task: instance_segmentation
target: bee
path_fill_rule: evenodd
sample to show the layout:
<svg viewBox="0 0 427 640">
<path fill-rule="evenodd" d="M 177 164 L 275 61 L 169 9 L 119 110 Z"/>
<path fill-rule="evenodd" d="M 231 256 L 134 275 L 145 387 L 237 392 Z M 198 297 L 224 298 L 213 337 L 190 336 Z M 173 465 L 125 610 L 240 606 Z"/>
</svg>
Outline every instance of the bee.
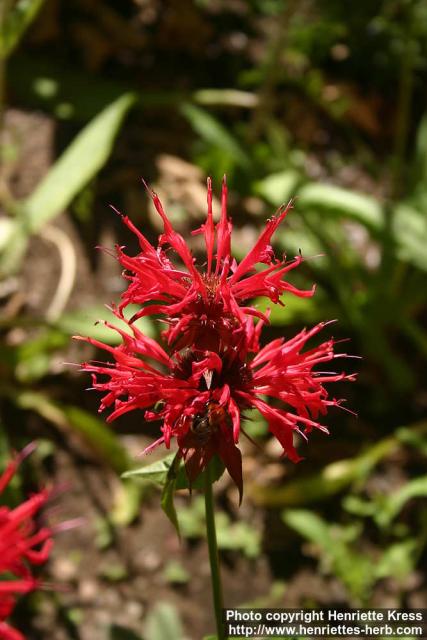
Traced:
<svg viewBox="0 0 427 640">
<path fill-rule="evenodd" d="M 224 408 L 216 402 L 208 402 L 206 412 L 195 415 L 191 424 L 190 429 L 197 442 L 200 446 L 205 446 L 217 431 L 221 423 L 228 422 L 228 415 Z"/>
</svg>

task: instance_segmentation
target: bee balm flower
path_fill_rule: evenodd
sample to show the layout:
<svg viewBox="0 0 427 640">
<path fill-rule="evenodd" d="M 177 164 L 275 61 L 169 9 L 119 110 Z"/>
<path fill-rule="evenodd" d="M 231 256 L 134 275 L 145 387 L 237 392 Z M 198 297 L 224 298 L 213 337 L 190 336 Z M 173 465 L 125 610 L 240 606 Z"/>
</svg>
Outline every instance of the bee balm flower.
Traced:
<svg viewBox="0 0 427 640">
<path fill-rule="evenodd" d="M 262 321 L 247 334 L 252 336 L 250 343 L 257 355 L 239 345 L 230 346 L 220 353 L 190 349 L 169 353 L 155 341 L 145 336 L 133 324 L 127 325 L 131 334 L 116 328 L 124 340 L 121 345 L 113 347 L 90 338 L 85 339 L 93 345 L 106 350 L 113 356 L 114 361 L 101 365 L 97 363 L 83 363 L 83 370 L 92 373 L 93 388 L 106 393 L 101 402 L 100 411 L 113 407 L 108 422 L 132 410 L 144 410 L 145 419 L 161 421 L 161 436 L 145 450 L 146 454 L 161 443 L 170 448 L 172 438 L 176 438 L 180 455 L 184 459 L 189 480 L 193 481 L 207 465 L 214 454 L 218 454 L 242 494 L 242 460 L 238 445 L 244 411 L 255 407 L 266 419 L 270 432 L 279 440 L 287 457 L 296 463 L 301 459 L 294 446 L 293 437 L 296 432 L 306 439 L 313 427 L 328 433 L 327 427 L 319 422 L 319 416 L 325 414 L 330 406 L 340 406 L 343 401 L 329 397 L 325 384 L 342 380 L 353 380 L 353 376 L 337 373 L 316 372 L 315 366 L 346 354 L 334 354 L 334 342 L 331 338 L 313 349 L 305 350 L 306 342 L 323 328 L 325 323 L 320 323 L 309 331 L 304 330 L 290 340 L 278 339 L 259 349 L 258 336 Z M 274 407 L 267 403 L 266 397 L 275 401 Z"/>
<path fill-rule="evenodd" d="M 17 596 L 32 591 L 38 587 L 40 582 L 32 574 L 32 566 L 42 564 L 47 560 L 53 543 L 51 530 L 46 527 L 40 527 L 36 524 L 35 517 L 49 498 L 47 490 L 42 490 L 12 509 L 0 503 L 0 640 L 25 640 L 21 633 L 7 624 L 6 620 L 13 611 Z M 29 451 L 29 447 L 9 463 L 0 479 L 0 496 L 12 478 L 19 464 Z"/>
<path fill-rule="evenodd" d="M 226 186 L 223 182 L 221 218 L 216 227 L 213 222 L 211 183 L 208 179 L 208 214 L 206 222 L 199 231 L 204 234 L 207 256 L 206 272 L 200 273 L 183 238 L 173 230 L 156 195 L 151 193 L 155 205 L 164 222 L 164 231 L 155 250 L 126 217 L 125 222 L 138 236 L 142 253 L 131 259 L 118 247 L 119 260 L 128 271 L 129 286 L 118 309 L 112 308 L 117 317 L 128 323 L 126 331 L 105 323 L 121 335 L 122 344 L 114 347 L 89 338 L 80 338 L 110 353 L 114 361 L 103 364 L 88 362 L 81 367 L 92 374 L 93 388 L 105 393 L 99 411 L 111 408 L 110 421 L 130 411 L 143 410 L 146 421 L 160 420 L 160 437 L 144 451 L 150 451 L 162 442 L 170 449 L 172 438 L 176 439 L 179 455 L 184 459 L 189 479 L 193 481 L 207 465 L 215 453 L 219 456 L 242 494 L 242 459 L 238 446 L 245 409 L 255 408 L 265 417 L 270 431 L 280 442 L 287 457 L 295 462 L 301 459 L 294 446 L 294 433 L 306 437 L 314 427 L 327 433 L 327 428 L 319 420 L 331 406 L 340 406 L 343 401 L 330 397 L 325 384 L 355 378 L 342 373 L 317 371 L 316 366 L 346 354 L 334 354 L 334 340 L 330 339 L 313 348 L 306 348 L 306 343 L 324 327 L 324 322 L 309 330 L 304 330 L 289 340 L 279 338 L 260 348 L 260 337 L 267 317 L 245 303 L 251 298 L 263 295 L 276 302 L 284 291 L 304 296 L 311 296 L 313 291 L 300 291 L 285 281 L 283 277 L 301 261 L 300 257 L 289 263 L 276 260 L 270 242 L 273 233 L 287 213 L 289 205 L 268 222 L 255 245 L 238 265 L 230 256 L 231 223 L 226 214 Z M 134 324 L 135 318 L 158 313 L 168 325 L 160 343 L 144 335 Z M 141 304 L 141 309 L 129 322 L 123 319 L 122 309 L 131 302 Z M 184 267 L 174 265 L 166 254 L 165 245 L 175 249 Z M 267 267 L 254 272 L 254 266 L 261 262 Z"/>
<path fill-rule="evenodd" d="M 141 309 L 133 319 L 154 314 L 161 316 L 168 325 L 166 335 L 167 343 L 177 350 L 190 346 L 218 351 L 230 342 L 240 341 L 245 335 L 245 323 L 248 316 L 264 317 L 261 313 L 246 303 L 257 296 L 266 296 L 276 303 L 280 303 L 280 296 L 286 292 L 302 297 L 313 296 L 314 289 L 303 291 L 290 284 L 286 279 L 288 273 L 299 265 L 302 260 L 300 255 L 290 262 L 276 259 L 270 243 L 272 236 L 291 208 L 291 203 L 281 209 L 269 221 L 254 246 L 238 265 L 231 255 L 232 224 L 227 215 L 227 187 L 224 179 L 222 187 L 222 201 L 220 221 L 215 225 L 213 221 L 211 180 L 208 179 L 207 201 L 208 205 L 206 222 L 192 234 L 203 234 L 206 248 L 206 268 L 203 272 L 197 268 L 193 257 L 183 237 L 173 229 L 158 197 L 154 192 L 150 191 L 155 208 L 163 220 L 164 232 L 160 237 L 158 247 L 154 248 L 125 215 L 122 220 L 136 235 L 139 241 L 140 253 L 133 257 L 126 255 L 121 247 L 117 247 L 118 260 L 125 269 L 125 277 L 129 282 L 127 290 L 123 293 L 119 311 L 131 304 L 141 305 Z M 169 258 L 171 250 L 179 257 L 181 264 L 176 264 Z M 255 265 L 266 264 L 264 269 L 254 272 Z"/>
</svg>

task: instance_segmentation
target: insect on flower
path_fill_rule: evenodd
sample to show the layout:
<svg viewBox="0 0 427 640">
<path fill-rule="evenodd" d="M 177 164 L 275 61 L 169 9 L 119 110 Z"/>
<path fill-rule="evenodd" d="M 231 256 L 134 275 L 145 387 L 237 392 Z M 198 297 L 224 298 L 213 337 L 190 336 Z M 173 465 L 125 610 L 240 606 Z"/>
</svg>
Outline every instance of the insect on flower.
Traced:
<svg viewBox="0 0 427 640">
<path fill-rule="evenodd" d="M 195 416 L 192 420 L 190 427 L 191 434 L 193 434 L 198 445 L 205 446 L 217 431 L 221 423 L 229 424 L 229 417 L 223 406 L 222 406 L 216 402 L 210 402 L 204 412 Z"/>
</svg>

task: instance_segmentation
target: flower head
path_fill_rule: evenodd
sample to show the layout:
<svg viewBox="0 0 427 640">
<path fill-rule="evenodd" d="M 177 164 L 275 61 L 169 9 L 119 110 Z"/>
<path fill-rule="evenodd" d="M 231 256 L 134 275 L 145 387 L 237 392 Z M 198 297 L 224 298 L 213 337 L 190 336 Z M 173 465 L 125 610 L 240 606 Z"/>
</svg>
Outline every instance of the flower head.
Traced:
<svg viewBox="0 0 427 640">
<path fill-rule="evenodd" d="M 13 509 L 0 503 L 0 640 L 23 640 L 22 634 L 8 625 L 5 620 L 13 611 L 17 597 L 21 594 L 27 593 L 39 587 L 39 582 L 32 572 L 32 566 L 42 564 L 47 560 L 53 543 L 51 530 L 47 527 L 40 527 L 36 522 L 35 517 L 48 499 L 49 495 L 48 490 L 41 490 Z M 19 464 L 32 448 L 31 445 L 11 461 L 0 478 L 0 496 L 14 475 Z"/>
<path fill-rule="evenodd" d="M 230 256 L 231 223 L 226 214 L 227 188 L 223 182 L 221 215 L 217 226 L 213 224 L 211 183 L 208 179 L 208 221 L 197 231 L 204 234 L 207 255 L 206 272 L 200 273 L 184 240 L 172 227 L 156 195 L 151 193 L 156 208 L 163 220 L 164 231 L 155 250 L 127 217 L 124 222 L 138 235 L 141 252 L 133 259 L 117 248 L 119 259 L 126 270 L 129 285 L 122 297 L 121 306 L 112 309 L 116 316 L 127 323 L 126 331 L 105 323 L 121 335 L 122 343 L 114 347 L 89 338 L 81 338 L 110 353 L 113 361 L 103 364 L 89 361 L 81 366 L 92 374 L 93 388 L 104 393 L 99 410 L 112 408 L 108 421 L 134 410 L 142 410 L 147 421 L 160 421 L 160 437 L 144 451 L 148 452 L 163 442 L 168 449 L 175 437 L 179 455 L 184 459 L 189 479 L 193 481 L 217 453 L 242 494 L 242 459 L 238 445 L 245 411 L 255 408 L 263 415 L 270 431 L 281 443 L 285 455 L 295 463 L 301 459 L 294 446 L 294 433 L 306 438 L 313 428 L 328 432 L 319 419 L 332 406 L 340 406 L 343 401 L 329 396 L 327 383 L 355 379 L 346 373 L 317 371 L 316 366 L 346 355 L 334 353 L 334 339 L 329 339 L 314 347 L 307 347 L 307 342 L 321 331 L 326 323 L 320 323 L 311 329 L 302 331 L 290 339 L 280 338 L 260 347 L 261 332 L 269 317 L 246 305 L 249 299 L 263 295 L 280 304 L 280 295 L 286 291 L 303 296 L 312 295 L 313 291 L 300 291 L 285 281 L 285 274 L 299 264 L 301 257 L 289 263 L 275 259 L 270 242 L 272 235 L 289 210 L 289 205 L 268 222 L 255 245 L 238 265 Z M 158 313 L 169 326 L 158 342 L 144 335 L 134 323 L 135 318 Z M 131 302 L 142 306 L 131 321 L 124 320 L 122 311 Z M 175 266 L 166 253 L 165 246 L 174 249 L 184 266 Z M 261 261 L 267 267 L 257 271 L 253 268 Z"/>
<path fill-rule="evenodd" d="M 125 270 L 125 277 L 129 282 L 127 290 L 123 293 L 119 311 L 131 304 L 141 305 L 141 310 L 135 314 L 133 319 L 158 313 L 168 325 L 165 335 L 168 344 L 177 350 L 190 346 L 217 351 L 232 342 L 244 340 L 247 316 L 266 317 L 253 307 L 247 305 L 248 301 L 258 296 L 266 296 L 276 303 L 282 304 L 279 297 L 285 292 L 304 297 L 313 295 L 314 289 L 306 291 L 297 288 L 285 280 L 288 273 L 299 265 L 302 260 L 301 255 L 288 262 L 284 259 L 277 259 L 270 244 L 272 236 L 291 208 L 291 203 L 281 208 L 269 221 L 254 246 L 239 264 L 231 256 L 232 223 L 227 215 L 227 186 L 224 178 L 222 189 L 222 202 L 220 219 L 216 226 L 213 221 L 211 180 L 208 179 L 206 222 L 192 234 L 203 234 L 206 250 L 205 270 L 199 270 L 183 237 L 173 229 L 156 193 L 149 191 L 155 207 L 163 221 L 164 231 L 159 240 L 158 245 L 155 249 L 125 215 L 123 221 L 136 235 L 139 241 L 140 253 L 133 257 L 127 255 L 120 246 L 116 248 L 118 259 Z M 175 264 L 170 257 L 171 250 L 177 255 L 181 264 Z M 262 271 L 253 271 L 258 263 L 267 265 Z"/>
<path fill-rule="evenodd" d="M 309 331 L 303 330 L 290 340 L 278 339 L 259 349 L 258 336 L 263 322 L 254 327 L 252 319 L 252 332 L 248 330 L 255 355 L 237 344 L 219 353 L 207 350 L 191 349 L 169 353 L 155 341 L 141 333 L 134 324 L 128 325 L 130 333 L 114 327 L 122 335 L 123 343 L 115 348 L 90 338 L 85 339 L 94 345 L 110 352 L 114 360 L 104 365 L 89 362 L 82 365 L 85 371 L 92 373 L 93 388 L 105 393 L 99 411 L 112 408 L 108 421 L 137 409 L 143 410 L 146 421 L 161 421 L 161 436 L 145 450 L 146 454 L 161 443 L 170 448 L 172 439 L 176 438 L 180 455 L 185 461 L 188 476 L 192 482 L 207 465 L 214 454 L 219 455 L 242 494 L 242 460 L 238 446 L 245 409 L 255 408 L 265 417 L 270 431 L 280 442 L 287 457 L 297 463 L 301 458 L 294 447 L 293 438 L 295 432 L 306 438 L 314 427 L 328 433 L 327 429 L 319 420 L 331 406 L 341 406 L 342 400 L 330 398 L 325 384 L 342 380 L 353 380 L 353 376 L 342 373 L 316 372 L 315 366 L 346 354 L 334 354 L 334 340 L 330 339 L 311 349 L 305 349 L 307 341 L 321 331 L 326 323 L 320 323 Z"/>
</svg>

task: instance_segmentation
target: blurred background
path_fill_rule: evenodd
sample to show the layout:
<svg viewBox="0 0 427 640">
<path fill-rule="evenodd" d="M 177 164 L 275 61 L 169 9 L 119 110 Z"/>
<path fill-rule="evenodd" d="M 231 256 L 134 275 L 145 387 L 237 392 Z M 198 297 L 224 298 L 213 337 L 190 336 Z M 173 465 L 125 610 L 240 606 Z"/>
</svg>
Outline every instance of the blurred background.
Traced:
<svg viewBox="0 0 427 640">
<path fill-rule="evenodd" d="M 0 470 L 12 451 L 35 439 L 40 443 L 7 496 L 12 503 L 41 485 L 58 486 L 59 519 L 85 516 L 83 527 L 57 536 L 53 556 L 42 575 L 55 587 L 21 601 L 14 619 L 30 640 L 198 640 L 214 630 L 201 496 L 182 494 L 177 500 L 183 537 L 181 545 L 159 505 L 159 490 L 152 484 L 121 481 L 119 475 L 136 465 L 135 455 L 154 438 L 156 429 L 136 414 L 119 419 L 110 430 L 97 414 L 98 398 L 85 390 L 90 380 L 70 364 L 105 355 L 69 339 L 74 334 L 90 335 L 111 343 L 116 337 L 95 321 L 109 316 L 103 304 L 118 300 L 124 285 L 116 259 L 94 247 L 124 244 L 130 253 L 138 251 L 135 240 L 108 205 L 113 202 L 154 242 L 161 228 L 140 182 L 143 176 L 158 193 L 175 226 L 186 236 L 205 218 L 207 175 L 213 176 L 217 214 L 221 176 L 226 173 L 230 191 L 229 210 L 235 225 L 234 252 L 243 257 L 266 221 L 280 204 L 296 196 L 295 208 L 274 237 L 277 252 L 310 257 L 289 279 L 304 288 L 318 283 L 314 299 L 285 298 L 286 306 L 275 308 L 263 340 L 291 335 L 320 320 L 338 319 L 330 330 L 338 338 L 350 338 L 342 349 L 363 359 L 342 362 L 347 372 L 359 371 L 358 383 L 330 389 L 359 417 L 337 410 L 328 415 L 331 436 L 315 433 L 299 450 L 306 459 L 296 466 L 280 458 L 280 451 L 257 416 L 246 426 L 261 448 L 244 442 L 245 499 L 240 510 L 234 487 L 225 475 L 217 484 L 219 537 L 227 606 L 426 606 L 427 594 L 425 567 L 427 534 L 426 306 L 427 234 L 427 4 L 422 0 L 286 0 L 74 0 L 2 0 L 0 7 L 0 329 Z M 146 319 L 143 330 L 156 337 L 158 323 Z"/>
</svg>

